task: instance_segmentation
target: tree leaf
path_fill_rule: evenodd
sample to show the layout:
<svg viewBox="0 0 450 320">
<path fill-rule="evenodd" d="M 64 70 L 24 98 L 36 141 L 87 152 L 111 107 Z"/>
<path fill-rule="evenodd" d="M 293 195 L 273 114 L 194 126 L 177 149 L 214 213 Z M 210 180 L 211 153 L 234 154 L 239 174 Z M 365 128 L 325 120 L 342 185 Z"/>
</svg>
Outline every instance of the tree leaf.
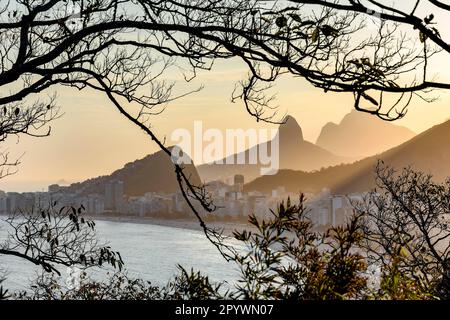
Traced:
<svg viewBox="0 0 450 320">
<path fill-rule="evenodd" d="M 428 37 L 427 35 L 422 32 L 419 33 L 419 38 L 421 43 L 424 43 Z"/>
<path fill-rule="evenodd" d="M 430 14 L 430 15 L 424 18 L 424 22 L 427 24 L 430 24 L 434 18 L 434 14 Z"/>
<path fill-rule="evenodd" d="M 299 15 L 297 14 L 291 14 L 293 13 L 289 14 L 289 15 L 291 18 L 291 19 L 297 22 L 301 23 L 302 21 Z"/>
<path fill-rule="evenodd" d="M 377 100 L 376 100 L 372 97 L 363 92 L 362 91 L 361 95 L 363 98 L 369 101 L 373 104 L 377 106 L 379 106 L 379 104 Z"/>
<path fill-rule="evenodd" d="M 328 37 L 329 36 L 333 36 L 337 37 L 339 35 L 339 31 L 336 29 L 328 25 L 323 25 L 325 26 L 321 26 L 320 29 L 324 35 Z"/>
<path fill-rule="evenodd" d="M 315 28 L 312 34 L 311 35 L 311 39 L 314 43 L 315 42 L 318 40 L 319 34 L 319 28 Z"/>
<path fill-rule="evenodd" d="M 283 27 L 287 26 L 287 18 L 285 16 L 281 16 L 276 18 L 275 23 L 279 28 L 283 28 Z"/>
</svg>

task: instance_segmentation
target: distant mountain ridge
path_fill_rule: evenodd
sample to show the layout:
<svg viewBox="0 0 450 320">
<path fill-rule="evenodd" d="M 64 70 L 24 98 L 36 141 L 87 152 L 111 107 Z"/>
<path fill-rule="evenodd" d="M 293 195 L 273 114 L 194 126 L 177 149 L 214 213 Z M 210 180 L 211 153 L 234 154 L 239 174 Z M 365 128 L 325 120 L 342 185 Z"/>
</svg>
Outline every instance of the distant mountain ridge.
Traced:
<svg viewBox="0 0 450 320">
<path fill-rule="evenodd" d="M 245 185 L 245 191 L 251 191 L 256 190 L 264 192 L 269 192 L 279 186 L 284 186 L 289 192 L 318 192 L 326 187 L 336 194 L 346 194 L 367 191 L 375 187 L 375 183 L 373 169 L 378 159 L 382 159 L 385 163 L 398 169 L 411 165 L 412 168 L 432 174 L 436 181 L 443 181 L 450 176 L 450 134 L 450 120 L 433 127 L 408 141 L 379 155 L 366 158 L 351 164 L 346 164 L 332 167 L 316 172 L 309 172 L 290 170 L 283 170 L 273 176 L 263 176 Z"/>
<path fill-rule="evenodd" d="M 387 122 L 368 114 L 354 110 L 344 116 L 339 125 L 329 121 L 323 128 L 316 142 L 317 145 L 337 155 L 353 157 L 366 157 L 378 154 L 401 144 L 414 137 L 415 133 L 408 128 L 396 125 L 390 122 Z"/>
<path fill-rule="evenodd" d="M 355 158 L 337 156 L 329 151 L 317 146 L 310 142 L 304 140 L 302 130 L 296 119 L 288 115 L 284 120 L 284 124 L 280 124 L 278 132 L 279 144 L 279 169 L 291 169 L 309 171 L 316 170 L 333 165 L 350 162 L 355 160 Z M 236 174 L 243 174 L 247 182 L 260 176 L 261 164 L 248 164 L 249 155 L 253 152 L 257 154 L 260 147 L 264 145 L 270 151 L 272 141 L 269 142 L 260 144 L 237 154 L 232 155 L 222 160 L 223 163 L 226 163 L 227 159 L 231 159 L 230 163 L 236 163 L 239 156 L 243 156 L 246 160 L 246 164 L 204 164 L 197 167 L 200 176 L 203 181 L 210 181 L 230 177 Z"/>
<path fill-rule="evenodd" d="M 171 159 L 165 152 L 161 151 L 147 156 L 142 159 L 128 163 L 122 168 L 115 171 L 109 175 L 102 176 L 77 183 L 72 184 L 65 190 L 68 192 L 79 192 L 83 194 L 100 194 L 104 193 L 106 183 L 115 180 L 120 180 L 124 182 L 124 194 L 131 196 L 141 196 L 148 192 L 174 193 L 179 191 L 179 186 L 176 177 Z M 200 185 L 200 178 L 194 164 L 186 164 L 184 171 L 194 185 Z"/>
<path fill-rule="evenodd" d="M 438 180 L 442 180 L 450 176 L 450 145 L 446 142 L 450 141 L 450 120 L 435 126 L 404 143 L 381 154 L 363 159 L 350 164 L 342 164 L 312 172 L 305 172 L 311 168 L 326 167 L 332 160 L 339 164 L 345 158 L 341 158 L 303 139 L 303 135 L 300 127 L 293 117 L 286 118 L 286 124 L 281 126 L 279 130 L 280 151 L 281 155 L 280 168 L 293 167 L 307 167 L 303 170 L 283 169 L 275 175 L 262 176 L 245 185 L 245 191 L 255 190 L 267 192 L 280 186 L 284 186 L 288 191 L 299 192 L 317 192 L 326 187 L 330 188 L 333 192 L 343 194 L 366 191 L 374 187 L 373 168 L 376 163 L 377 159 L 382 159 L 389 165 L 399 168 L 409 165 L 416 169 L 431 173 Z M 72 184 L 63 190 L 67 192 L 86 194 L 104 194 L 106 183 L 116 180 L 124 181 L 124 193 L 129 196 L 140 196 L 148 192 L 174 193 L 179 191 L 179 187 L 170 157 L 161 150 L 144 158 L 126 164 L 123 168 L 117 170 L 107 175 Z M 260 165 L 213 165 L 208 166 L 202 165 L 199 170 L 212 170 L 211 181 L 220 179 L 216 172 L 225 172 L 231 175 L 238 173 L 253 173 L 255 177 L 259 176 Z M 200 185 L 202 181 L 194 164 L 186 164 L 184 171 L 194 185 Z M 248 158 L 250 150 L 245 150 L 244 155 Z"/>
</svg>

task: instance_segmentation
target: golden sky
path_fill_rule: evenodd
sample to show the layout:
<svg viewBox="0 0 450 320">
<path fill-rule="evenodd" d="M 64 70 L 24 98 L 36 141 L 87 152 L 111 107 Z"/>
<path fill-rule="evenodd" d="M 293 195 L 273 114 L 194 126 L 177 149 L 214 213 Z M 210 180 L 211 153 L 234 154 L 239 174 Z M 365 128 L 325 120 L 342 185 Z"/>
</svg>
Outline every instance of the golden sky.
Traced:
<svg viewBox="0 0 450 320">
<path fill-rule="evenodd" d="M 22 156 L 18 173 L 0 180 L 0 189 L 7 191 L 32 191 L 46 189 L 47 185 L 62 179 L 72 182 L 107 174 L 121 167 L 126 163 L 143 157 L 158 150 L 150 138 L 129 122 L 99 93 L 88 91 L 82 93 L 70 89 L 58 89 L 58 102 L 64 113 L 63 117 L 51 123 L 52 133 L 50 137 L 40 138 L 21 137 L 9 139 L 2 147 L 3 152 L 8 151 L 12 158 Z M 204 128 L 217 128 L 223 130 L 227 128 L 263 128 L 272 126 L 258 122 L 246 112 L 242 102 L 231 103 L 230 98 L 236 81 L 242 79 L 246 72 L 243 65 L 236 61 L 222 61 L 217 64 L 212 71 L 201 73 L 192 85 L 205 84 L 205 88 L 200 92 L 170 104 L 162 114 L 151 118 L 152 127 L 159 137 L 170 136 L 171 132 L 178 128 L 192 129 L 194 121 L 199 120 L 203 121 Z M 323 125 L 330 121 L 338 123 L 352 108 L 353 99 L 351 94 L 324 93 L 298 78 L 284 77 L 276 85 L 280 115 L 286 113 L 296 118 L 302 128 L 305 139 L 314 143 Z M 450 118 L 450 91 L 435 92 L 440 99 L 430 105 L 415 98 L 405 118 L 395 122 L 419 133 Z M 442 79 L 450 79 L 450 55 L 444 55 L 435 60 L 433 70 Z M 450 30 L 450 23 L 449 19 L 443 19 L 442 28 Z"/>
</svg>

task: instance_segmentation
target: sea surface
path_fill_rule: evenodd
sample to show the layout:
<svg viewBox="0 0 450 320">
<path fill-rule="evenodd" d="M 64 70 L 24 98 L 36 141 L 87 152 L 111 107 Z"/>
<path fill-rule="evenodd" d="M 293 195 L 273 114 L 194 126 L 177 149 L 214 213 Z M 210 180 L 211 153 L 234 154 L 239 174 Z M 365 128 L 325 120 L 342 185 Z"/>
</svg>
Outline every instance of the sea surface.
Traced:
<svg viewBox="0 0 450 320">
<path fill-rule="evenodd" d="M 209 242 L 201 231 L 147 224 L 122 222 L 96 221 L 96 228 L 99 241 L 110 245 L 113 250 L 120 252 L 125 264 L 125 268 L 130 275 L 150 281 L 155 285 L 163 286 L 178 273 L 177 264 L 181 265 L 186 269 L 194 268 L 194 271 L 200 271 L 209 276 L 210 280 L 215 282 L 226 281 L 230 287 L 238 278 L 238 273 L 236 267 L 232 262 L 227 263 L 214 246 Z M 29 290 L 30 283 L 42 269 L 22 259 L 9 256 L 0 255 L 0 269 L 6 278 L 2 285 L 9 290 Z M 0 239 L 5 239 L 7 231 L 4 221 L 0 221 Z M 65 270 L 61 270 L 63 278 L 67 276 Z M 92 270 L 94 278 L 96 273 L 105 273 Z"/>
</svg>

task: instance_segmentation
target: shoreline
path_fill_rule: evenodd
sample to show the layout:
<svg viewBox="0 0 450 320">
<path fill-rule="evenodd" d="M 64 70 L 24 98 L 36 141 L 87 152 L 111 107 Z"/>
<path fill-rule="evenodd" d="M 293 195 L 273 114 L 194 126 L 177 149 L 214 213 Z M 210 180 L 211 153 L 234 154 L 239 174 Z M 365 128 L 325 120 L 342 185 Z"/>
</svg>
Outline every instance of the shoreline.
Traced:
<svg viewBox="0 0 450 320">
<path fill-rule="evenodd" d="M 203 232 L 202 228 L 197 220 L 179 218 L 181 219 L 165 219 L 156 217 L 142 216 L 108 215 L 96 215 L 84 214 L 83 217 L 93 221 L 100 221 L 122 223 L 126 223 L 147 224 L 182 229 L 193 230 Z M 254 231 L 255 227 L 242 221 L 205 221 L 207 226 L 213 229 L 222 229 L 225 236 L 232 236 L 234 230 L 241 232 L 244 230 Z M 0 217 L 8 218 L 8 215 L 7 215 L 0 214 Z"/>
<path fill-rule="evenodd" d="M 189 219 L 164 219 L 152 217 L 121 216 L 109 215 L 86 215 L 85 217 L 95 221 L 119 222 L 142 224 L 148 224 L 189 230 L 202 231 L 203 230 L 198 221 Z M 215 221 L 213 222 L 205 222 L 208 227 L 213 228 L 223 229 L 224 235 L 231 236 L 234 230 L 242 231 L 243 229 L 250 230 L 254 228 L 248 223 L 240 222 Z"/>
</svg>

